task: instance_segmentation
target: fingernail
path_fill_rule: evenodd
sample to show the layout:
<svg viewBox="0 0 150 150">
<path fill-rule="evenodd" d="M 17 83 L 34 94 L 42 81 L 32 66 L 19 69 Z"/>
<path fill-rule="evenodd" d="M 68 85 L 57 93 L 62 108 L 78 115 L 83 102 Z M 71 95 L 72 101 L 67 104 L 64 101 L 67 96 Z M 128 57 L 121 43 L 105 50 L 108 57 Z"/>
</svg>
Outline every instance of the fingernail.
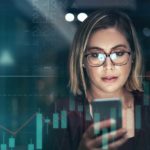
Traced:
<svg viewBox="0 0 150 150">
<path fill-rule="evenodd" d="M 94 129 L 99 129 L 100 127 L 100 123 L 99 122 L 94 124 Z"/>
<path fill-rule="evenodd" d="M 97 135 L 99 134 L 100 130 L 100 125 L 101 124 L 98 123 L 94 124 L 94 134 Z"/>
<path fill-rule="evenodd" d="M 111 118 L 110 120 L 111 124 L 116 124 L 116 120 Z"/>
<path fill-rule="evenodd" d="M 118 133 L 115 131 L 113 131 L 109 133 L 113 136 L 114 136 Z"/>
</svg>

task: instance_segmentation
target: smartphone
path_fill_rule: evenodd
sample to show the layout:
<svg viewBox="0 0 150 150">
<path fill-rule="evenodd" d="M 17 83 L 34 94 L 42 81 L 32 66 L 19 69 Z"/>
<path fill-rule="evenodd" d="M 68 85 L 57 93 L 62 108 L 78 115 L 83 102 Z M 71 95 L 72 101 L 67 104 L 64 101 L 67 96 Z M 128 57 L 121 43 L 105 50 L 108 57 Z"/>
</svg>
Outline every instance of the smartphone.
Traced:
<svg viewBox="0 0 150 150">
<path fill-rule="evenodd" d="M 120 98 L 108 98 L 104 99 L 94 99 L 92 102 L 92 110 L 94 123 L 97 122 L 110 119 L 113 119 L 117 122 L 109 128 L 108 127 L 107 132 L 114 131 L 118 129 L 122 128 L 122 102 Z"/>
</svg>

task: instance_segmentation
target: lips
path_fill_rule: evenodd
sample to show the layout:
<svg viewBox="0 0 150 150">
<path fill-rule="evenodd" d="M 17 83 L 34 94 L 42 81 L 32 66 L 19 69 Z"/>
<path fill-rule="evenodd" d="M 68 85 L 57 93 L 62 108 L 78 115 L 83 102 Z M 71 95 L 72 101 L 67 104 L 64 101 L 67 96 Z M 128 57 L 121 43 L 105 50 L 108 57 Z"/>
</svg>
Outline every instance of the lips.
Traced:
<svg viewBox="0 0 150 150">
<path fill-rule="evenodd" d="M 105 82 L 113 82 L 117 80 L 119 78 L 116 76 L 104 76 L 106 77 L 102 77 L 102 80 Z"/>
</svg>

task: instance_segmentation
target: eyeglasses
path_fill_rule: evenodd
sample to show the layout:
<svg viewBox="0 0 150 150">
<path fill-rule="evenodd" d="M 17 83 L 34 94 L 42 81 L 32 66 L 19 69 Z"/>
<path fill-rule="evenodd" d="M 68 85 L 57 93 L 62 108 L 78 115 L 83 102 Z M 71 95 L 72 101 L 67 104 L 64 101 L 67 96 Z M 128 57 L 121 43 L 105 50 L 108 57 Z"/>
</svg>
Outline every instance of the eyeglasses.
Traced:
<svg viewBox="0 0 150 150">
<path fill-rule="evenodd" d="M 119 50 L 115 51 L 115 50 L 113 51 L 109 54 L 108 54 L 104 52 L 90 52 L 84 55 L 87 59 L 88 64 L 93 67 L 97 67 L 102 66 L 105 62 L 107 57 L 109 57 L 113 65 L 122 66 L 122 65 L 126 65 L 130 57 L 131 53 L 131 52 L 123 50 Z"/>
</svg>

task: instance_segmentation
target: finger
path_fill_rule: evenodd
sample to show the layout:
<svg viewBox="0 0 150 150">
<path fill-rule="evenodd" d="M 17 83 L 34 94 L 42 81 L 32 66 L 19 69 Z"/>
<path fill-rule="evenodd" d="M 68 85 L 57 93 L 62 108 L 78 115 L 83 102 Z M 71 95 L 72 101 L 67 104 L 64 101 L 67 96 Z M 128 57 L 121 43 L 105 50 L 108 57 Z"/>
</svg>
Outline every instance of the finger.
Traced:
<svg viewBox="0 0 150 150">
<path fill-rule="evenodd" d="M 117 122 L 113 119 L 108 119 L 110 120 L 106 120 L 92 124 L 87 130 L 86 133 L 87 136 L 91 138 L 95 137 L 95 135 L 97 135 L 100 131 L 101 130 L 104 128 L 107 128 L 111 126 L 111 125 L 115 125 L 116 123 Z"/>
<path fill-rule="evenodd" d="M 125 143 L 128 139 L 126 133 L 122 138 L 110 144 L 109 145 L 109 149 L 112 150 L 110 149 L 115 149 L 119 147 Z"/>
<path fill-rule="evenodd" d="M 108 134 L 109 135 L 106 134 L 102 136 L 102 143 L 101 141 L 102 145 L 101 144 L 102 148 L 102 149 L 106 149 L 115 148 L 123 144 L 126 140 L 126 135 L 127 131 L 124 129 L 121 129 L 117 130 L 115 133 L 115 131 Z"/>
<path fill-rule="evenodd" d="M 100 121 L 102 122 L 95 123 L 93 127 L 96 129 L 100 129 L 101 131 L 101 129 L 110 127 L 111 125 L 115 125 L 116 123 L 115 119 L 107 119 L 109 120 Z"/>
<path fill-rule="evenodd" d="M 102 143 L 101 148 L 103 150 L 115 150 L 122 145 L 127 141 L 127 137 L 125 134 L 122 138 L 112 143 L 107 143 L 109 142 L 105 139 L 102 139 Z"/>
<path fill-rule="evenodd" d="M 108 145 L 108 143 L 114 141 L 116 139 L 118 139 L 122 137 L 127 133 L 126 129 L 120 129 L 116 131 L 110 132 L 112 133 L 107 133 L 107 131 L 106 129 L 104 130 L 103 128 L 103 131 L 106 131 L 106 132 L 103 132 L 105 133 L 101 135 L 103 136 L 98 136 L 94 139 L 92 140 L 90 144 L 92 148 L 93 147 L 98 147 L 102 145 Z"/>
<path fill-rule="evenodd" d="M 123 129 L 119 129 L 116 131 L 110 132 L 108 135 L 109 142 L 110 141 L 115 141 L 113 140 L 118 139 L 124 136 L 125 136 L 125 135 L 127 132 L 127 130 L 122 128 Z"/>
</svg>

